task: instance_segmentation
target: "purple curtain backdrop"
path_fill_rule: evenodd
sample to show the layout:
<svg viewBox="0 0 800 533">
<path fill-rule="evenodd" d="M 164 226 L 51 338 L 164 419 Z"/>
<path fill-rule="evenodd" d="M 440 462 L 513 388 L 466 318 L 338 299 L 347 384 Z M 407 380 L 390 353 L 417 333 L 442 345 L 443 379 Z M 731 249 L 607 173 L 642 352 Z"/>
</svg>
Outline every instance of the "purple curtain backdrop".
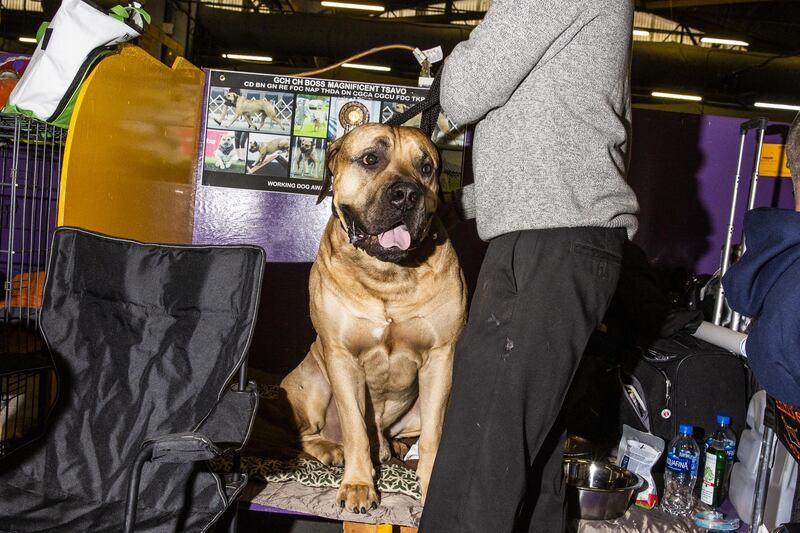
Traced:
<svg viewBox="0 0 800 533">
<path fill-rule="evenodd" d="M 739 127 L 746 119 L 726 117 L 694 115 L 644 110 L 634 110 L 632 157 L 629 181 L 639 197 L 641 210 L 639 231 L 634 239 L 645 251 L 653 264 L 662 268 L 679 267 L 694 273 L 713 273 L 719 266 L 720 253 L 724 242 L 737 163 L 740 138 Z M 790 179 L 761 177 L 758 182 L 756 205 L 789 208 L 794 206 Z M 752 131 L 746 137 L 740 182 L 734 242 L 741 241 L 741 221 L 748 196 L 756 151 L 756 132 Z M 789 125 L 773 123 L 768 128 L 765 143 L 783 144 Z"/>
</svg>

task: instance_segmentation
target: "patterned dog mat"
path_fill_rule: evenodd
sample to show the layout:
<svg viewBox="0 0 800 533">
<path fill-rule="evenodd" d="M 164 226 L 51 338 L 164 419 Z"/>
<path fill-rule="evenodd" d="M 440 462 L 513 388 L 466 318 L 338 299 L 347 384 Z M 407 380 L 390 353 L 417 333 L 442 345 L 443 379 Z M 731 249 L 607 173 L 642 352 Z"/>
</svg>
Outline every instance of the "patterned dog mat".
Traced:
<svg viewBox="0 0 800 533">
<path fill-rule="evenodd" d="M 251 478 L 267 482 L 278 482 L 295 481 L 309 487 L 320 488 L 338 488 L 341 482 L 343 474 L 343 467 L 327 466 L 313 459 L 307 459 L 301 458 L 287 461 L 245 456 L 241 458 L 241 470 Z M 415 472 L 409 468 L 399 465 L 390 463 L 378 466 L 378 477 L 376 481 L 376 486 L 379 492 L 399 493 L 418 499 L 420 498 L 420 488 Z M 211 462 L 215 470 L 223 472 L 230 472 L 233 460 L 229 457 L 224 457 Z"/>
</svg>

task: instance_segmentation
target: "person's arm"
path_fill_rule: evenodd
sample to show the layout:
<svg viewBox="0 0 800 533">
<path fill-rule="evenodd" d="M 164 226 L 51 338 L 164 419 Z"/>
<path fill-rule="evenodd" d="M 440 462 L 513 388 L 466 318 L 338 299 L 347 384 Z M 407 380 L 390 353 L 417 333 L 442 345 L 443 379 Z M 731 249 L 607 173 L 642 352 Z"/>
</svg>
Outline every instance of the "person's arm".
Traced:
<svg viewBox="0 0 800 533">
<path fill-rule="evenodd" d="M 503 105 L 518 86 L 544 56 L 555 42 L 574 27 L 577 19 L 585 8 L 585 2 L 577 0 L 494 0 L 484 19 L 472 32 L 468 40 L 459 43 L 445 61 L 442 74 L 440 98 L 443 110 L 452 121 L 459 124 L 475 123 L 493 109 Z"/>
</svg>

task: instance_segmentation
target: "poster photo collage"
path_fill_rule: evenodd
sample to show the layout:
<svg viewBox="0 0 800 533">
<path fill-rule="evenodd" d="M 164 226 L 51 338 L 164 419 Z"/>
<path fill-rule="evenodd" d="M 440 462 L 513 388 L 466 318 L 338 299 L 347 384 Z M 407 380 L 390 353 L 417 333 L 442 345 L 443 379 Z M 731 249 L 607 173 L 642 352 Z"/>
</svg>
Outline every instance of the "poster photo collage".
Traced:
<svg viewBox="0 0 800 533">
<path fill-rule="evenodd" d="M 318 195 L 322 186 L 328 145 L 351 128 L 349 117 L 365 122 L 383 122 L 425 98 L 427 89 L 391 85 L 222 71 L 209 71 L 210 81 L 207 94 L 203 153 L 202 184 L 210 186 Z M 440 114 L 433 138 L 442 153 L 443 165 L 441 184 L 445 192 L 452 192 L 461 186 L 464 161 L 465 128 L 460 128 Z M 419 126 L 420 119 L 418 115 L 405 125 Z"/>
</svg>

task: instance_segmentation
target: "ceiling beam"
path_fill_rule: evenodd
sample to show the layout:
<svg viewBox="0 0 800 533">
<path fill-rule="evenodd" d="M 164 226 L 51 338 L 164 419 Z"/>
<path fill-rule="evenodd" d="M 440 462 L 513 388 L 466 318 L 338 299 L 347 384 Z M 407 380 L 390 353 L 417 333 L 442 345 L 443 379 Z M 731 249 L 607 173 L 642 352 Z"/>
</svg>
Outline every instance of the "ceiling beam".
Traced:
<svg viewBox="0 0 800 533">
<path fill-rule="evenodd" d="M 482 20 L 486 13 L 482 11 L 464 11 L 462 12 L 457 12 L 426 15 L 420 15 L 404 17 L 399 17 L 392 19 L 395 20 L 409 22 L 440 23 L 447 23 L 455 21 L 474 20 Z"/>
<path fill-rule="evenodd" d="M 441 3 L 441 0 L 385 0 L 384 5 L 386 11 L 390 11 L 402 9 L 413 9 L 415 8 L 422 9 L 436 3 Z"/>
<path fill-rule="evenodd" d="M 636 0 L 635 4 L 637 9 L 644 10 L 650 10 L 676 8 L 683 8 L 722 5 L 745 4 L 772 2 L 776 0 Z"/>
</svg>

